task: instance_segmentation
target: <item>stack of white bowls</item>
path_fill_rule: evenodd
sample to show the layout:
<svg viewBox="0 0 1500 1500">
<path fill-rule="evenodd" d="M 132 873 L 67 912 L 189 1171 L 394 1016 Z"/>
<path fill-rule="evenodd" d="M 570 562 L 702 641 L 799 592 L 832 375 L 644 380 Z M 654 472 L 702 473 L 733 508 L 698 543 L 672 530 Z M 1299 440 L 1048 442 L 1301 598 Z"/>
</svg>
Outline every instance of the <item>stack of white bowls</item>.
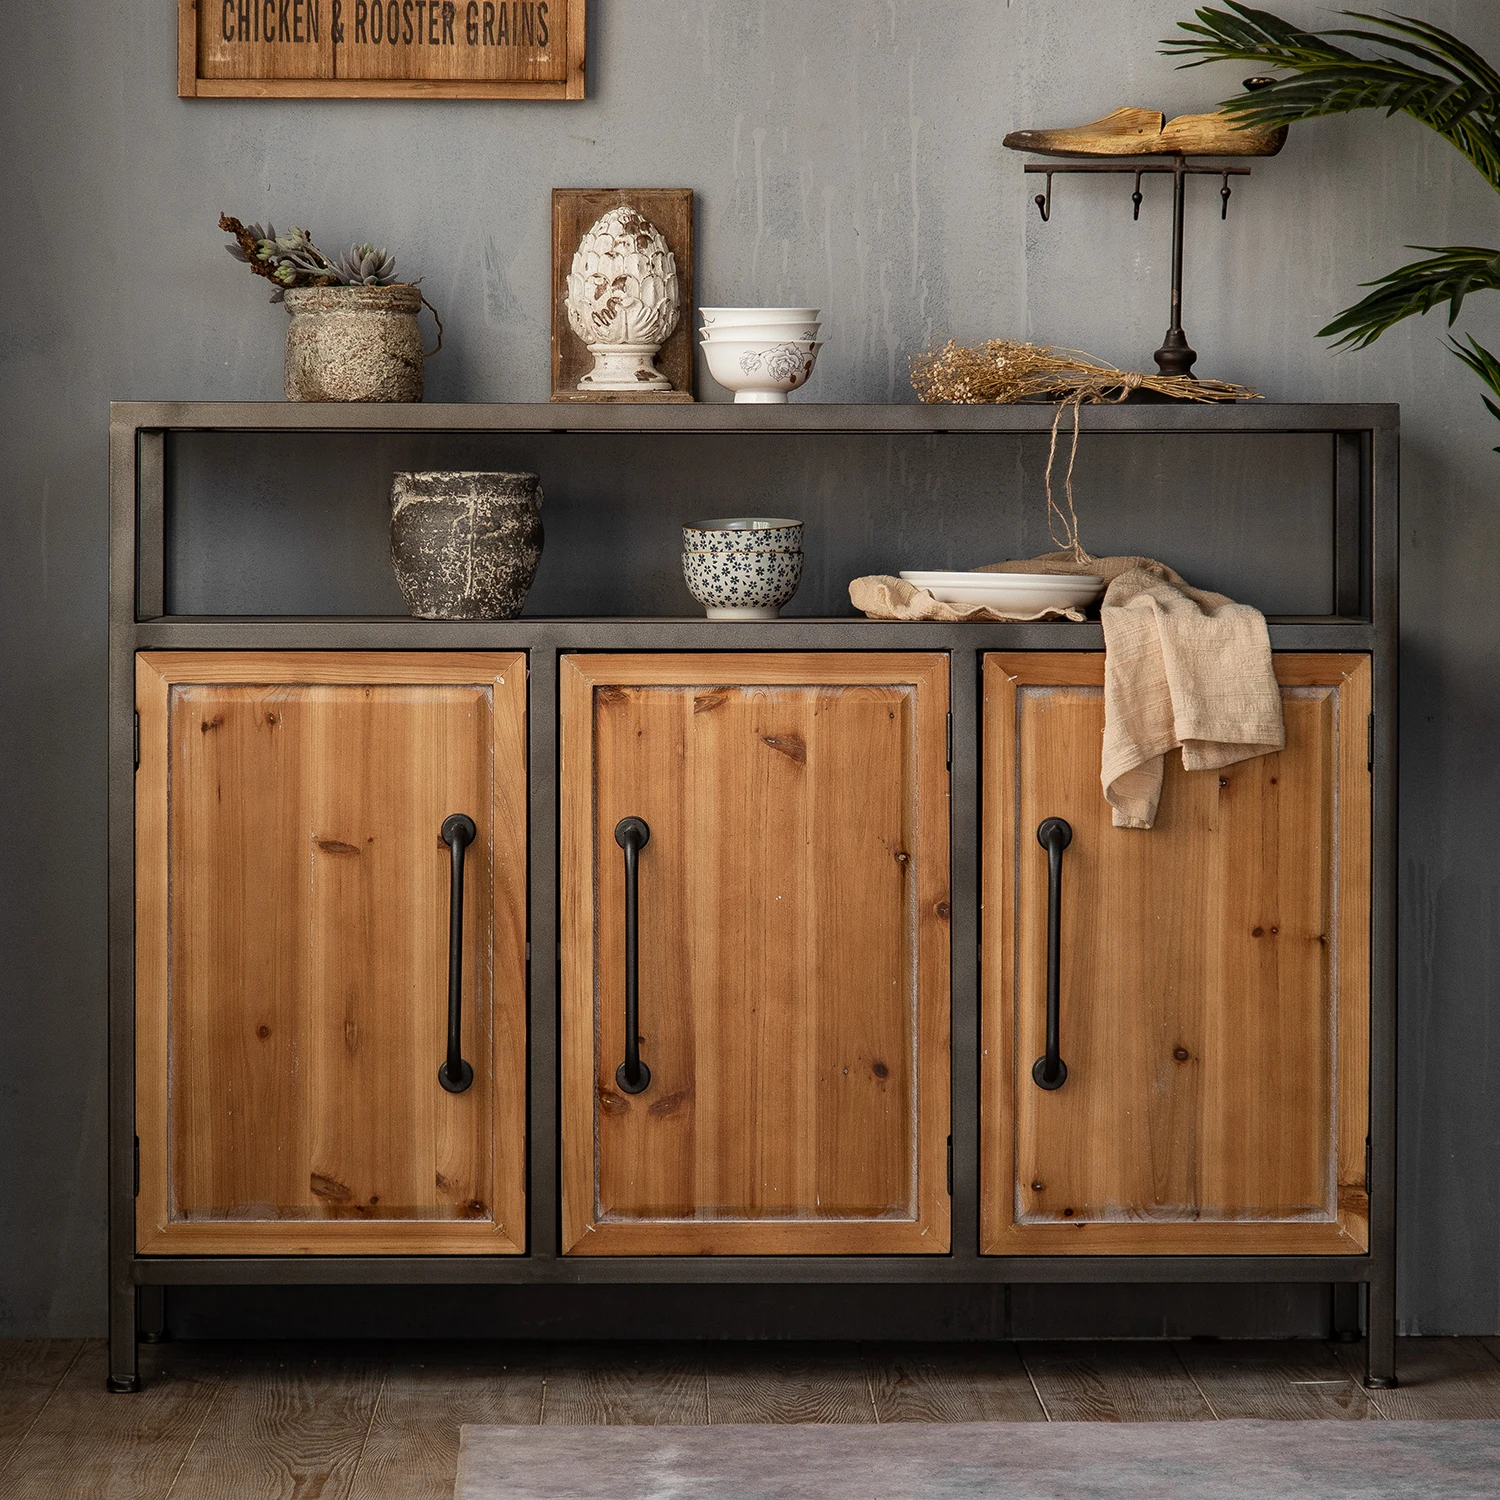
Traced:
<svg viewBox="0 0 1500 1500">
<path fill-rule="evenodd" d="M 786 403 L 788 392 L 802 386 L 811 374 L 819 348 L 819 308 L 701 308 L 704 325 L 701 342 L 711 375 L 718 383 L 734 393 L 735 402 Z"/>
</svg>

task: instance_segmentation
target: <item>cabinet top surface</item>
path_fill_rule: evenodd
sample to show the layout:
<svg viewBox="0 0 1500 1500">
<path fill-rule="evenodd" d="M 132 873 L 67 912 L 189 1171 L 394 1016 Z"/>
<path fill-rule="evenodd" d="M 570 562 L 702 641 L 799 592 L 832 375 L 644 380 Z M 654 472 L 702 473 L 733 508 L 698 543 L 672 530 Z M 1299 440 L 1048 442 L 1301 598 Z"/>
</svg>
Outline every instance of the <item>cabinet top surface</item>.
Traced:
<svg viewBox="0 0 1500 1500">
<path fill-rule="evenodd" d="M 786 433 L 815 432 L 968 433 L 1048 432 L 1059 409 L 1052 403 L 1005 405 L 850 404 L 801 402 L 778 406 L 706 402 L 691 404 L 409 404 L 163 401 L 139 402 L 111 402 L 111 424 L 116 429 L 331 431 L 588 431 Z M 1330 431 L 1355 429 L 1394 432 L 1399 429 L 1399 406 L 1392 404 L 1242 402 L 1227 403 L 1104 404 L 1081 407 L 1080 426 L 1098 432 Z"/>
</svg>

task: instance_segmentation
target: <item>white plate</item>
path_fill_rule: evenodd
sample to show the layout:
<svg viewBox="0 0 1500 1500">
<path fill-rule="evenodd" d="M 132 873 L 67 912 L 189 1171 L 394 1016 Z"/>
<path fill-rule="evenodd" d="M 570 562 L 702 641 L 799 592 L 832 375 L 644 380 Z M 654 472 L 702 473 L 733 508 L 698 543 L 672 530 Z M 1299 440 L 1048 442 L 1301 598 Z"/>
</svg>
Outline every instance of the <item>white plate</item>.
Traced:
<svg viewBox="0 0 1500 1500">
<path fill-rule="evenodd" d="M 1096 601 L 1103 589 L 1103 579 L 1090 575 L 991 574 L 961 573 L 941 575 L 902 572 L 900 576 L 944 602 L 973 606 L 985 606 L 1005 613 L 1032 614 L 1048 609 L 1081 608 Z"/>
<path fill-rule="evenodd" d="M 1062 579 L 1084 586 L 1102 588 L 1104 580 L 1098 575 L 960 571 L 932 571 L 906 570 L 898 575 L 905 580 L 924 585 L 931 583 L 948 584 L 959 586 L 987 586 L 997 580 L 1003 580 L 1021 587 L 1043 587 L 1052 586 Z"/>
</svg>

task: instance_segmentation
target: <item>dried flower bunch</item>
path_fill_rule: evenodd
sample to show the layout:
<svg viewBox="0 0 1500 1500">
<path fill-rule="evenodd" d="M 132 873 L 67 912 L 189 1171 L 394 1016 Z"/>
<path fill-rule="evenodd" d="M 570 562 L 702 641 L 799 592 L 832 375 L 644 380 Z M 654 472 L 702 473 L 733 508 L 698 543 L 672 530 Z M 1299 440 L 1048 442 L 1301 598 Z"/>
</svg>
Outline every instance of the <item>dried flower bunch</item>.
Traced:
<svg viewBox="0 0 1500 1500">
<path fill-rule="evenodd" d="M 1181 376 L 1148 375 L 1120 370 L 1083 352 L 999 338 L 974 347 L 952 342 L 912 358 L 911 381 L 923 403 L 1006 404 L 1029 400 L 1074 403 L 1121 402 L 1135 389 L 1145 389 L 1167 396 L 1201 402 L 1258 398 L 1258 393 L 1241 385 Z"/>
<path fill-rule="evenodd" d="M 367 243 L 352 245 L 337 261 L 331 260 L 314 244 L 306 230 L 295 226 L 289 235 L 278 236 L 272 223 L 243 225 L 237 218 L 221 214 L 218 226 L 234 238 L 226 248 L 233 258 L 249 265 L 252 271 L 273 281 L 277 287 L 270 301 L 281 301 L 287 288 L 325 286 L 385 286 L 396 282 L 395 259 L 386 251 Z"/>
<path fill-rule="evenodd" d="M 1121 403 L 1135 389 L 1146 389 L 1174 398 L 1205 402 L 1258 398 L 1258 393 L 1246 387 L 1220 381 L 1122 371 L 1081 352 L 998 338 L 976 347 L 950 342 L 912 359 L 911 380 L 924 403 L 1007 404 L 1024 401 L 1051 401 L 1059 404 L 1053 421 L 1045 477 L 1048 524 L 1054 543 L 1082 565 L 1091 559 L 1080 540 L 1072 483 L 1079 441 L 1079 411 L 1082 404 Z M 1056 456 L 1058 428 L 1063 412 L 1071 406 L 1073 413 L 1072 445 L 1064 480 L 1066 511 L 1055 501 L 1052 478 Z"/>
</svg>

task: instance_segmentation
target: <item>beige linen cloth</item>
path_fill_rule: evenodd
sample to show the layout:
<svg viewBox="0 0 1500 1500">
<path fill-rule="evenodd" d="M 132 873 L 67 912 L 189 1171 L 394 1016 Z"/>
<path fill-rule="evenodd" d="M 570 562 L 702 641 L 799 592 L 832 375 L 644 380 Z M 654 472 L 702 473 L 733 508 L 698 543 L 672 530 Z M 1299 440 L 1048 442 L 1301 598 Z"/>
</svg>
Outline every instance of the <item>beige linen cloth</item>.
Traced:
<svg viewBox="0 0 1500 1500">
<path fill-rule="evenodd" d="M 1143 557 L 1109 557 L 1080 562 L 1064 551 L 1029 560 L 988 565 L 975 572 L 1094 573 L 1107 581 L 1100 614 L 1105 638 L 1105 712 L 1101 780 L 1116 828 L 1151 829 L 1161 795 L 1165 753 L 1180 747 L 1186 770 L 1211 770 L 1284 748 L 1284 725 L 1266 625 L 1261 612 L 1215 593 L 1191 588 L 1171 567 Z M 1016 617 L 981 608 L 951 606 L 897 578 L 874 576 L 852 581 L 849 594 L 854 605 L 872 618 L 916 620 L 1083 618 L 1076 609 Z"/>
</svg>

